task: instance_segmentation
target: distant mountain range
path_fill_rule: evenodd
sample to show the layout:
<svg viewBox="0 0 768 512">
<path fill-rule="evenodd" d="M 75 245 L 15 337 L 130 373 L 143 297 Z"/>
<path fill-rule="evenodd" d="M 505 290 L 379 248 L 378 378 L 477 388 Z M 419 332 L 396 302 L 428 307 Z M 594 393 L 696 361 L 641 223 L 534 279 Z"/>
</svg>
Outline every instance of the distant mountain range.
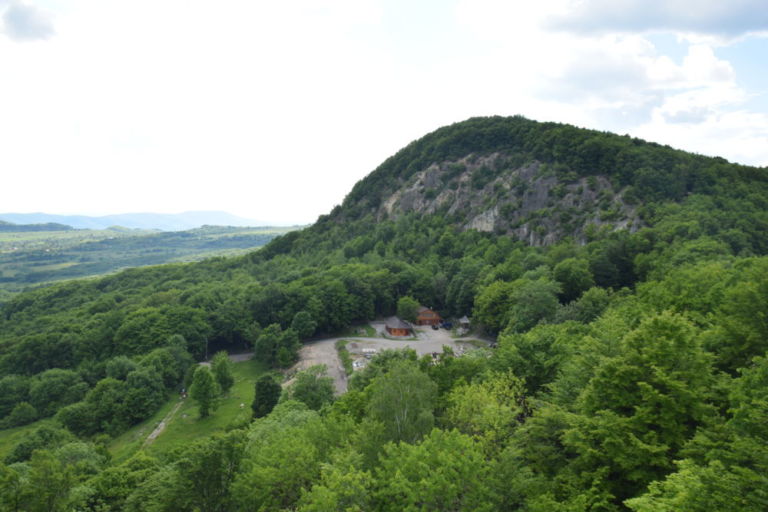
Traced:
<svg viewBox="0 0 768 512">
<path fill-rule="evenodd" d="M 197 228 L 204 225 L 250 227 L 267 225 L 266 223 L 240 217 L 221 211 L 192 211 L 176 214 L 138 213 L 130 213 L 95 217 L 79 215 L 60 215 L 41 213 L 0 213 L 0 221 L 16 224 L 43 224 L 54 223 L 66 225 L 79 229 L 105 229 L 110 227 L 117 226 L 134 229 L 154 229 L 164 231 L 182 231 Z"/>
</svg>

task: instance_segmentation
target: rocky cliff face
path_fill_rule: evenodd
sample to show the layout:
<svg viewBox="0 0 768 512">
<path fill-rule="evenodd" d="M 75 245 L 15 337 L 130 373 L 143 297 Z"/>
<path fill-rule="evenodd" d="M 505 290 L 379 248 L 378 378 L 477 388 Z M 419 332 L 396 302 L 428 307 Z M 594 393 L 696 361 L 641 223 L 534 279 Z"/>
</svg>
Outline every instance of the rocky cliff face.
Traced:
<svg viewBox="0 0 768 512">
<path fill-rule="evenodd" d="M 470 155 L 458 160 L 436 163 L 412 175 L 403 185 L 380 204 L 376 212 L 377 219 L 394 218 L 406 213 L 445 215 L 466 228 L 507 234 L 533 245 L 548 245 L 570 236 L 580 242 L 586 241 L 592 231 L 602 229 L 625 229 L 636 230 L 642 225 L 635 208 L 624 199 L 624 191 L 616 188 L 608 178 L 601 176 L 578 177 L 561 166 L 543 164 L 537 161 L 522 161 L 517 156 L 497 152 L 484 155 Z"/>
</svg>

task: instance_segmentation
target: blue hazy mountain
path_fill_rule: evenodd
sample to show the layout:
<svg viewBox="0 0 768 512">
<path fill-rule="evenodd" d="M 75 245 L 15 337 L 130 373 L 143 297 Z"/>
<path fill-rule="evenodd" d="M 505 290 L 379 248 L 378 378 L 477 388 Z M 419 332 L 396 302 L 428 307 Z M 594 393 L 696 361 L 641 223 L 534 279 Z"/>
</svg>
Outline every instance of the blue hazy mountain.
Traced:
<svg viewBox="0 0 768 512">
<path fill-rule="evenodd" d="M 94 217 L 81 215 L 59 215 L 43 213 L 0 213 L 0 220 L 15 224 L 38 224 L 55 223 L 67 225 L 79 229 L 104 229 L 114 226 L 118 226 L 134 229 L 153 229 L 165 231 L 181 231 L 197 228 L 204 225 L 227 226 L 262 226 L 266 223 L 240 217 L 221 211 L 192 211 L 176 214 L 138 213 L 129 213 Z"/>
</svg>

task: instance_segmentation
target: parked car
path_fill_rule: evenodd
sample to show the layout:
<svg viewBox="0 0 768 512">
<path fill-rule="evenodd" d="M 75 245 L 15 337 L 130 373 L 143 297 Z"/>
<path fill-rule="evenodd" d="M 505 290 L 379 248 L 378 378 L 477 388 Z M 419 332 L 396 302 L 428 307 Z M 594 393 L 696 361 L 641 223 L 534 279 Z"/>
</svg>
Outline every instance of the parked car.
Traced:
<svg viewBox="0 0 768 512">
<path fill-rule="evenodd" d="M 434 330 L 438 330 L 439 328 L 437 324 L 432 324 L 431 327 Z"/>
</svg>

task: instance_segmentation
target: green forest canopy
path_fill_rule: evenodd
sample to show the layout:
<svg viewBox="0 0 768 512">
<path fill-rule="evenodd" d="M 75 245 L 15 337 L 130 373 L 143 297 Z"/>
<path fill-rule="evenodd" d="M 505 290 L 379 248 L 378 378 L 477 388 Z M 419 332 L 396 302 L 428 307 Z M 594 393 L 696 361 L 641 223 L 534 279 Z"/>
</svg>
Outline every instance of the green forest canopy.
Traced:
<svg viewBox="0 0 768 512">
<path fill-rule="evenodd" d="M 96 280 L 70 282 L 20 294 L 0 310 L 0 416 L 6 427 L 54 418 L 31 431 L 7 456 L 0 472 L 1 506 L 46 510 L 572 510 L 764 510 L 768 499 L 768 314 L 768 172 L 624 137 L 514 117 L 474 119 L 438 130 L 406 147 L 354 188 L 342 206 L 305 231 L 289 233 L 249 256 L 131 270 Z M 317 411 L 285 397 L 268 415 L 156 459 L 139 451 L 127 461 L 110 461 L 103 448 L 104 435 L 113 436 L 149 416 L 189 375 L 194 361 L 218 350 L 255 348 L 256 357 L 275 368 L 292 364 L 301 341 L 395 312 L 399 298 L 409 296 L 435 308 L 445 317 L 471 316 L 487 333 L 498 337 L 498 348 L 458 357 L 443 353 L 437 365 L 410 352 L 383 353 L 351 378 L 349 392 Z M 557 165 L 562 180 L 570 173 L 605 176 L 633 189 L 646 225 L 635 232 L 597 230 L 585 245 L 567 239 L 548 247 L 530 247 L 507 236 L 461 229 L 449 218 L 413 214 L 375 222 L 369 212 L 405 177 L 437 161 L 501 148 Z"/>
</svg>

